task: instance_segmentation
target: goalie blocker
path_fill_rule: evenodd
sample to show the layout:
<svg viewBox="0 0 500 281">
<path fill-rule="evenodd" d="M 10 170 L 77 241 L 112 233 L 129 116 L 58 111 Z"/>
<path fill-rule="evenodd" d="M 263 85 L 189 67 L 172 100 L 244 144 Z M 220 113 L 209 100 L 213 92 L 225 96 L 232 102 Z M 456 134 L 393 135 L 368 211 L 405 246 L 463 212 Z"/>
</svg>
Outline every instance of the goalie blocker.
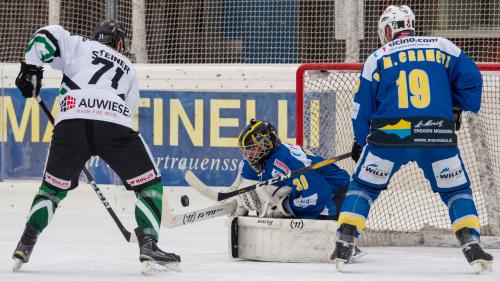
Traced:
<svg viewBox="0 0 500 281">
<path fill-rule="evenodd" d="M 229 217 L 226 222 L 228 227 L 229 247 L 229 253 L 232 258 L 238 258 L 247 260 L 281 262 L 310 262 L 331 263 L 330 256 L 334 249 L 335 234 L 337 227 L 336 221 L 330 220 L 291 219 L 273 218 L 265 218 L 240 216 L 238 217 Z"/>
</svg>

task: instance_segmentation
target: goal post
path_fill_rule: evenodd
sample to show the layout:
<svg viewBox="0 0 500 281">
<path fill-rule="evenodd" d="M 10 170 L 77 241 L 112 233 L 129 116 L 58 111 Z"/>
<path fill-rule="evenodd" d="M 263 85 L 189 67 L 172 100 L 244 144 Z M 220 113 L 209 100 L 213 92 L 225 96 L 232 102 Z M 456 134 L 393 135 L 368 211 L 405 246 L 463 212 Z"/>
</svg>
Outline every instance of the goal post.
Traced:
<svg viewBox="0 0 500 281">
<path fill-rule="evenodd" d="M 362 64 L 333 63 L 329 64 L 301 64 L 296 71 L 296 121 L 297 143 L 325 157 L 329 157 L 350 151 L 354 137 L 351 118 L 351 104 Z M 382 193 L 371 209 L 367 223 L 367 229 L 362 238 L 362 245 L 376 246 L 381 245 L 387 246 L 392 245 L 410 246 L 425 245 L 432 246 L 456 244 L 455 239 L 451 237 L 451 225 L 446 207 L 437 194 L 431 192 L 430 186 L 422 172 L 414 162 L 403 166 L 394 176 L 386 191 Z M 500 247 L 500 129 L 500 103 L 500 64 L 477 64 L 483 76 L 483 94 L 480 114 L 464 112 L 461 129 L 457 132 L 460 151 L 471 180 L 471 186 L 481 222 L 482 241 L 487 243 L 489 247 Z M 352 173 L 355 163 L 350 160 L 339 162 L 339 166 Z"/>
</svg>

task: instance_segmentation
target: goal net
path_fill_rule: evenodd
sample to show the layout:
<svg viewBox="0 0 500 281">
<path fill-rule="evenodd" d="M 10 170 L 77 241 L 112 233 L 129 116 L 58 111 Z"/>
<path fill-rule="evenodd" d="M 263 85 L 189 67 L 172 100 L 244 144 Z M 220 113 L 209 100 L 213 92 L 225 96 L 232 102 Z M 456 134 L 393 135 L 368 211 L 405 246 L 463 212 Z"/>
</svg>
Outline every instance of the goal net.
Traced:
<svg viewBox="0 0 500 281">
<path fill-rule="evenodd" d="M 299 67 L 297 73 L 297 142 L 302 145 L 323 156 L 330 157 L 352 151 L 353 135 L 351 116 L 351 108 L 354 90 L 362 64 L 304 64 Z M 451 238 L 442 234 L 452 234 L 447 209 L 438 195 L 432 192 L 428 182 L 416 164 L 412 163 L 404 166 L 394 176 L 387 190 L 382 193 L 371 209 L 367 223 L 367 230 L 362 237 L 362 244 L 374 246 L 381 245 L 437 245 L 450 244 L 444 238 Z M 465 112 L 462 117 L 463 121 L 461 129 L 457 132 L 461 153 L 471 180 L 471 186 L 481 222 L 482 242 L 487 241 L 489 236 L 493 236 L 494 247 L 500 247 L 497 239 L 500 235 L 500 145 L 500 133 L 498 129 L 500 125 L 500 106 L 498 102 L 500 95 L 500 65 L 479 65 L 484 80 L 481 110 L 479 114 Z M 349 159 L 337 163 L 352 174 L 355 162 Z"/>
<path fill-rule="evenodd" d="M 388 1 L 370 0 L 150 0 L 1 0 L 0 5 L 0 62 L 17 62 L 27 41 L 36 29 L 48 24 L 60 24 L 74 34 L 90 36 L 94 30 L 97 22 L 105 18 L 110 8 L 106 3 L 115 2 L 115 18 L 121 21 L 131 37 L 133 50 L 140 57 L 145 57 L 140 63 L 292 63 L 364 61 L 371 52 L 378 47 L 377 22 L 381 14 L 388 5 L 408 4 L 416 15 L 416 33 L 421 36 L 442 36 L 448 38 L 478 62 L 500 62 L 500 2 L 488 0 L 392 0 Z"/>
</svg>

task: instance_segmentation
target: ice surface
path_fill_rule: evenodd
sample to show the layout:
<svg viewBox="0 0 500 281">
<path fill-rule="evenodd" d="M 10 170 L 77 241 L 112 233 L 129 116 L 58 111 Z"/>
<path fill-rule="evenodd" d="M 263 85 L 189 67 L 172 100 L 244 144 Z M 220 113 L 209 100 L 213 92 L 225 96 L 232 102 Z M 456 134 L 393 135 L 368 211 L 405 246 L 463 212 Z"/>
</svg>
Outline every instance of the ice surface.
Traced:
<svg viewBox="0 0 500 281">
<path fill-rule="evenodd" d="M 455 281 L 462 280 L 500 280 L 500 250 L 488 250 L 494 255 L 493 273 L 479 276 L 473 273 L 459 249 L 453 248 L 365 248 L 368 254 L 355 264 L 349 264 L 344 267 L 344 273 L 337 273 L 333 264 L 273 263 L 232 260 L 227 253 L 227 236 L 224 218 L 218 218 L 175 229 L 162 229 L 159 246 L 166 251 L 172 251 L 182 256 L 181 272 L 164 273 L 157 276 L 143 276 L 140 272 L 141 266 L 138 260 L 138 246 L 126 242 L 112 220 L 93 193 L 90 187 L 83 186 L 70 193 L 56 212 L 51 223 L 41 235 L 28 264 L 24 265 L 20 273 L 13 273 L 11 255 L 22 232 L 31 201 L 39 183 L 35 183 L 20 187 L 18 183 L 6 186 L 4 182 L 0 187 L 0 281 L 22 280 L 33 281 L 70 281 L 74 280 L 91 281 L 115 280 L 120 281 L 134 280 L 245 281 L 261 280 L 284 281 L 299 280 L 303 281 L 340 280 L 356 281 L 423 280 Z M 135 224 L 134 218 L 130 213 L 134 201 L 132 193 L 113 195 L 113 189 L 102 188 L 127 229 L 132 230 Z M 181 198 L 169 191 L 168 198 Z M 198 201 L 194 197 L 191 205 L 196 205 Z M 180 202 L 173 202 L 176 207 L 180 206 Z M 122 212 L 127 205 L 129 211 Z M 207 206 L 200 201 L 201 207 Z"/>
<path fill-rule="evenodd" d="M 332 264 L 293 264 L 256 262 L 232 260 L 228 257 L 226 231 L 223 218 L 218 218 L 193 225 L 172 229 L 162 229 L 160 247 L 168 251 L 173 251 L 182 256 L 182 273 L 164 273 L 158 276 L 146 277 L 140 274 L 140 264 L 138 260 L 138 247 L 134 244 L 126 243 L 110 218 L 105 215 L 87 215 L 66 214 L 62 212 L 55 215 L 51 224 L 41 236 L 29 263 L 25 265 L 20 273 L 13 273 L 11 255 L 22 231 L 24 222 L 24 214 L 0 214 L 0 280 L 45 280 L 49 281 L 84 280 L 100 281 L 105 280 L 138 280 L 144 278 L 151 280 L 215 280 L 219 281 L 266 280 L 278 281 L 283 280 L 390 280 L 500 280 L 500 250 L 490 250 L 496 260 L 491 274 L 478 276 L 472 273 L 471 269 L 458 249 L 450 248 L 367 248 L 368 254 L 359 263 L 346 265 L 344 273 L 336 273 Z M 133 218 L 129 216 L 120 217 L 129 225 L 133 225 Z"/>
</svg>

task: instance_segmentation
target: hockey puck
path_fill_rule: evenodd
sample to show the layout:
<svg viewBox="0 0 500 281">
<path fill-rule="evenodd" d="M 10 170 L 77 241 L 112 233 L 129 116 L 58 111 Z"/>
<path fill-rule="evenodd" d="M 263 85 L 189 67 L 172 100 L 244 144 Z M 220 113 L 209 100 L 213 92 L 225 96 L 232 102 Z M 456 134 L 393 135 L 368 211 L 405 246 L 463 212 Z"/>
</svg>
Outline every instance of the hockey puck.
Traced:
<svg viewBox="0 0 500 281">
<path fill-rule="evenodd" d="M 183 207 L 185 207 L 189 206 L 189 199 L 187 195 L 183 195 L 182 197 L 181 195 L 181 203 Z"/>
</svg>

